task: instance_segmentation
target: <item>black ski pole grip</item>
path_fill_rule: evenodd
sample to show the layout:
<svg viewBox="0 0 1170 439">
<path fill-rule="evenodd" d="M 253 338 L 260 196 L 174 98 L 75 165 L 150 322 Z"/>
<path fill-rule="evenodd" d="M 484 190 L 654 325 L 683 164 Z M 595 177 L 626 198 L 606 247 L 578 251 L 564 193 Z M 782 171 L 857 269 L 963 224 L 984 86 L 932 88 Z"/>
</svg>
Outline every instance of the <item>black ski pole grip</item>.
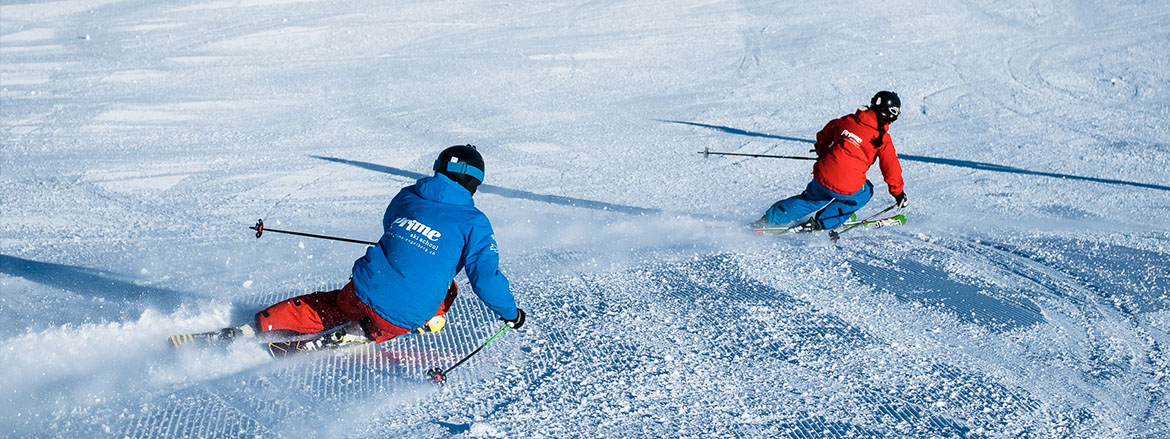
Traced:
<svg viewBox="0 0 1170 439">
<path fill-rule="evenodd" d="M 263 223 L 262 219 L 259 219 L 256 225 L 252 227 L 249 228 L 255 230 L 256 230 L 256 238 L 260 238 L 263 232 Z"/>
</svg>

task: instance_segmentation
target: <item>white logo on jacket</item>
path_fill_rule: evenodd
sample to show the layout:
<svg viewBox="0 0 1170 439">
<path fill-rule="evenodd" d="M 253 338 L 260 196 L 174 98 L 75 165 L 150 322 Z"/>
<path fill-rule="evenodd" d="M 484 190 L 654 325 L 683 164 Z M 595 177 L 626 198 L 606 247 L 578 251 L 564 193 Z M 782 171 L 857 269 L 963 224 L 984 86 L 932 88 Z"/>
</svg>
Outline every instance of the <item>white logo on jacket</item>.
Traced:
<svg viewBox="0 0 1170 439">
<path fill-rule="evenodd" d="M 392 222 L 392 226 L 400 227 L 410 232 L 415 232 L 425 237 L 431 241 L 437 241 L 441 236 L 441 232 L 415 220 L 403 217 L 399 217 Z"/>
<path fill-rule="evenodd" d="M 847 130 L 842 130 L 841 135 L 846 137 L 852 141 L 853 143 L 858 144 L 862 143 L 862 138 L 851 132 Z"/>
</svg>

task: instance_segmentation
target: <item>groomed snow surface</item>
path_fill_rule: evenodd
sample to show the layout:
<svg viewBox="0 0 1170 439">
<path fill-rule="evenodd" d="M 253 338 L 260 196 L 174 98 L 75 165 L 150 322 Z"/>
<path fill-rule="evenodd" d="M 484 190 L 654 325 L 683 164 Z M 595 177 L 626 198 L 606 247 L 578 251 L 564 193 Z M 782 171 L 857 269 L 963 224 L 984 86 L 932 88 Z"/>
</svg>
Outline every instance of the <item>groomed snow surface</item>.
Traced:
<svg viewBox="0 0 1170 439">
<path fill-rule="evenodd" d="M 572 1 L 3 0 L 0 14 L 0 437 L 321 437 L 1170 438 L 1170 142 L 1170 4 L 1162 0 L 1021 0 L 803 2 L 694 0 Z M 423 370 L 451 364 L 500 328 L 465 283 L 447 330 L 350 351 L 275 362 L 256 344 L 175 352 L 163 337 L 238 323 L 276 299 L 342 285 L 363 246 L 247 230 L 260 217 L 269 227 L 376 240 L 384 207 L 398 190 L 425 174 L 442 147 L 476 143 L 487 159 L 487 181 L 475 202 L 493 220 L 505 270 L 529 322 L 503 335 L 437 387 L 425 382 Z M 811 175 L 808 161 L 699 156 L 701 150 L 804 155 L 824 122 L 852 111 L 882 88 L 899 92 L 905 111 L 891 131 L 906 170 L 909 225 L 849 232 L 835 245 L 823 234 L 758 238 L 731 227 L 754 220 L 774 201 L 801 191 Z M 891 202 L 875 166 L 876 196 L 860 214 L 871 215 Z"/>
</svg>

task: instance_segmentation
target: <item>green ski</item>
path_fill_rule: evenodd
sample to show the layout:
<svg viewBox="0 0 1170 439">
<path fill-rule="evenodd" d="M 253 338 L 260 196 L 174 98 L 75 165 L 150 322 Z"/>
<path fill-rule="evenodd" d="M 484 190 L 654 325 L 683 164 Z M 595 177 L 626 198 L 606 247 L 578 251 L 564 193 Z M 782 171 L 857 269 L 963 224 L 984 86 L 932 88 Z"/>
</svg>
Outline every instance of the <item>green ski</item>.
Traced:
<svg viewBox="0 0 1170 439">
<path fill-rule="evenodd" d="M 866 221 L 859 221 L 853 220 L 843 223 L 842 226 L 853 226 L 865 228 L 876 228 L 905 225 L 907 223 L 907 219 L 903 213 L 888 217 Z M 817 231 L 820 229 L 813 229 L 809 223 L 803 223 L 799 225 L 790 227 L 773 227 L 755 228 L 753 232 L 757 235 L 778 235 L 796 233 L 805 233 Z"/>
</svg>

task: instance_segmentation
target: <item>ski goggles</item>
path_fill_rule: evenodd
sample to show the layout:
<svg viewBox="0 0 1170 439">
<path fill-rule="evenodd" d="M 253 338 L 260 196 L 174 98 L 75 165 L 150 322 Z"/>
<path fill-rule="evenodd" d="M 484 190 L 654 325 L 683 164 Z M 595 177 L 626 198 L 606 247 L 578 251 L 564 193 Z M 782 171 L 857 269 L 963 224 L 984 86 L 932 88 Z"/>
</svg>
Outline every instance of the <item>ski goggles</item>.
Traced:
<svg viewBox="0 0 1170 439">
<path fill-rule="evenodd" d="M 433 171 L 442 171 L 468 175 L 483 183 L 485 175 L 484 171 L 466 163 L 452 161 L 445 164 L 438 161 L 436 161 L 433 167 Z"/>
</svg>

